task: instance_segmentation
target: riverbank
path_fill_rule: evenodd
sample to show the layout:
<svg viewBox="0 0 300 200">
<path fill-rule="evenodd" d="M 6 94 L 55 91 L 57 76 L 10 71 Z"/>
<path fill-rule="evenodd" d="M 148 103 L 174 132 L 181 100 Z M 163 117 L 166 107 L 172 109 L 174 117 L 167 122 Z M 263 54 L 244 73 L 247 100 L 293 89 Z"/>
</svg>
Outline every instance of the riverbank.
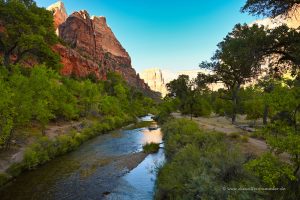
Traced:
<svg viewBox="0 0 300 200">
<path fill-rule="evenodd" d="M 146 127 L 142 128 L 132 129 L 128 130 L 124 128 L 113 131 L 97 136 L 90 140 L 85 142 L 76 150 L 51 160 L 43 165 L 39 166 L 34 170 L 26 171 L 0 189 L 0 195 L 2 200 L 53 199 L 127 199 L 136 199 L 147 200 L 152 198 L 154 194 L 154 186 L 156 178 L 156 169 L 159 163 L 163 161 L 164 157 L 163 148 L 157 154 L 147 154 L 143 153 L 143 145 L 153 142 L 158 143 L 162 143 L 162 134 L 160 129 L 154 130 L 150 130 Z"/>
<path fill-rule="evenodd" d="M 0 186 L 5 184 L 26 170 L 32 170 L 45 163 L 53 159 L 76 149 L 83 143 L 88 140 L 97 136 L 133 123 L 136 119 L 122 119 L 119 117 L 108 116 L 103 118 L 87 118 L 81 119 L 75 122 L 74 121 L 68 122 L 63 122 L 55 124 L 50 124 L 46 129 L 44 134 L 35 127 L 31 127 L 22 132 L 22 134 L 27 131 L 34 130 L 27 139 L 18 145 L 15 145 L 7 151 L 1 152 L 0 169 Z"/>
</svg>

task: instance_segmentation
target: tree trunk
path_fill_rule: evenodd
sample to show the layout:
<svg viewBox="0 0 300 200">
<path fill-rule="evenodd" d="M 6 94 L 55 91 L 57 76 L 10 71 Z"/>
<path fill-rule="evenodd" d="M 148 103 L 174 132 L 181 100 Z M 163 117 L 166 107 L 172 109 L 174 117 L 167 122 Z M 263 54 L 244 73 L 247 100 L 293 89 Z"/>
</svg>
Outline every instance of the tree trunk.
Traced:
<svg viewBox="0 0 300 200">
<path fill-rule="evenodd" d="M 240 88 L 240 84 L 238 84 L 236 88 L 233 88 L 232 99 L 233 110 L 232 111 L 232 123 L 233 125 L 236 121 L 237 108 L 238 102 L 238 93 Z"/>
<path fill-rule="evenodd" d="M 13 132 L 14 132 L 13 128 L 10 132 L 10 134 L 8 138 L 5 143 L 5 150 L 9 150 L 10 148 L 11 141 L 13 137 Z"/>
<path fill-rule="evenodd" d="M 191 103 L 190 108 L 190 117 L 192 121 L 193 118 L 193 105 Z"/>
<path fill-rule="evenodd" d="M 265 105 L 264 107 L 263 120 L 263 124 L 266 125 L 268 124 L 268 119 L 269 109 L 269 105 Z"/>
<path fill-rule="evenodd" d="M 8 53 L 4 53 L 3 57 L 4 55 L 3 60 L 3 65 L 7 68 L 9 68 L 10 62 L 10 55 Z"/>
<path fill-rule="evenodd" d="M 298 105 L 294 112 L 294 124 L 295 128 L 294 126 L 295 130 L 296 134 L 298 130 L 297 124 L 298 126 L 297 121 L 297 114 L 300 108 L 300 105 Z"/>
</svg>

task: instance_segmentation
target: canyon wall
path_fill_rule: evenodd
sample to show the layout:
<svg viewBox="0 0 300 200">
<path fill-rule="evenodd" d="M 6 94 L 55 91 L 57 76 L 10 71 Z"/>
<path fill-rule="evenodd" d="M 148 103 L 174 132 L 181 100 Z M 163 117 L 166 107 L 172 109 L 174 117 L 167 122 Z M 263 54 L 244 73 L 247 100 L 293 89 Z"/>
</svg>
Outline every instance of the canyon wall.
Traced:
<svg viewBox="0 0 300 200">
<path fill-rule="evenodd" d="M 107 25 L 105 17 L 91 17 L 87 11 L 83 10 L 73 13 L 68 17 L 63 3 L 60 1 L 48 7 L 48 9 L 53 11 L 54 20 L 54 24 L 57 29 L 57 33 L 62 41 L 61 44 L 54 45 L 53 49 L 60 54 L 63 67 L 61 70 L 61 74 L 68 76 L 85 77 L 92 76 L 98 79 L 105 80 L 108 72 L 117 72 L 132 86 L 153 97 L 158 97 L 157 93 L 152 92 L 150 88 L 139 76 L 131 65 L 131 59 L 128 53 L 122 46 L 115 36 L 111 28 Z"/>
<path fill-rule="evenodd" d="M 141 74 L 141 77 L 149 86 L 153 91 L 157 91 L 157 92 L 161 93 L 162 97 L 165 97 L 167 93 L 166 85 L 162 72 L 159 68 L 150 68 L 152 69 L 148 69 L 144 70 Z"/>
</svg>

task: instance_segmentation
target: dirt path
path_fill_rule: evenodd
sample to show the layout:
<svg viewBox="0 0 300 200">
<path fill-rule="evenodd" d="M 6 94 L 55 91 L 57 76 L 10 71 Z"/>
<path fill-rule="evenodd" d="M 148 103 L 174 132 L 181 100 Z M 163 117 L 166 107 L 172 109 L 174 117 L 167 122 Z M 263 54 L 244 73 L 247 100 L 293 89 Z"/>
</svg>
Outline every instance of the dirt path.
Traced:
<svg viewBox="0 0 300 200">
<path fill-rule="evenodd" d="M 219 117 L 212 117 L 208 118 L 202 117 L 193 118 L 194 121 L 198 123 L 201 129 L 215 131 L 221 132 L 227 134 L 235 133 L 239 133 L 243 135 L 247 135 L 248 133 L 240 128 L 232 124 L 231 124 L 230 120 L 229 120 L 224 117 L 217 116 Z M 243 143 L 242 148 L 243 152 L 247 153 L 251 153 L 255 155 L 260 155 L 265 152 L 268 151 L 268 147 L 265 141 L 257 139 L 252 138 L 248 138 L 248 142 Z M 176 118 L 190 118 L 187 116 L 183 116 L 179 113 L 172 113 L 172 116 Z"/>
<path fill-rule="evenodd" d="M 45 135 L 49 137 L 50 139 L 54 139 L 55 137 L 66 133 L 67 132 L 71 131 L 72 129 L 80 131 L 83 127 L 83 122 L 81 121 L 72 121 L 68 122 L 64 122 L 53 124 L 48 125 L 45 131 Z"/>
</svg>

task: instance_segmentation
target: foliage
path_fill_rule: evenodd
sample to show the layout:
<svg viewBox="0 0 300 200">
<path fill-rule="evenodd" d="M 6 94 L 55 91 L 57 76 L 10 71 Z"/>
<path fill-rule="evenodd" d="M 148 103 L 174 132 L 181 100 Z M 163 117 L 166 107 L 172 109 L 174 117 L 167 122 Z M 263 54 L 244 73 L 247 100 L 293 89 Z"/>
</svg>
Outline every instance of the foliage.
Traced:
<svg viewBox="0 0 300 200">
<path fill-rule="evenodd" d="M 174 112 L 179 108 L 180 100 L 177 98 L 173 98 L 165 97 L 163 102 L 159 105 L 159 111 L 157 115 L 155 116 L 155 120 L 160 124 L 166 123 L 165 122 L 172 117 L 169 115 L 173 112 Z"/>
<path fill-rule="evenodd" d="M 232 31 L 225 37 L 223 41 L 218 44 L 218 49 L 213 57 L 211 62 L 202 62 L 199 67 L 203 68 L 208 69 L 214 72 L 213 76 L 208 74 L 206 79 L 212 82 L 222 81 L 228 90 L 231 95 L 230 99 L 232 102 L 232 122 L 234 123 L 236 119 L 236 114 L 238 110 L 238 103 L 239 93 L 241 86 L 250 80 L 258 75 L 261 64 L 261 61 L 256 59 L 256 55 L 252 53 L 252 49 L 260 49 L 264 48 L 266 42 L 265 40 L 266 34 L 263 27 L 258 27 L 256 24 L 250 27 L 246 25 L 237 24 Z"/>
<path fill-rule="evenodd" d="M 272 119 L 270 123 L 259 132 L 265 138 L 271 153 L 265 155 L 247 164 L 248 168 L 253 171 L 256 175 L 262 179 L 267 186 L 272 187 L 282 187 L 287 188 L 285 192 L 270 194 L 278 199 L 293 199 L 300 194 L 299 180 L 300 156 L 300 140 L 298 126 L 299 121 L 298 117 L 299 98 L 298 93 L 299 89 L 297 85 L 297 79 L 290 84 L 286 85 L 279 84 L 275 85 L 273 90 L 265 96 L 270 107 Z M 289 155 L 289 162 L 285 164 L 282 160 L 282 157 Z"/>
<path fill-rule="evenodd" d="M 0 51 L 3 52 L 3 66 L 9 68 L 11 63 L 16 64 L 25 59 L 33 59 L 40 63 L 44 63 L 48 66 L 56 69 L 60 67 L 59 58 L 51 49 L 51 45 L 57 43 L 57 37 L 54 29 L 52 13 L 44 8 L 40 8 L 32 1 L 8 0 L 0 0 L 0 26 L 5 28 L 0 33 Z M 16 56 L 14 60 L 11 59 L 12 56 Z"/>
<path fill-rule="evenodd" d="M 295 5 L 300 3 L 300 1 L 298 0 L 251 0 L 247 0 L 246 4 L 245 4 L 241 10 L 243 11 L 241 12 L 248 12 L 253 15 L 260 15 L 268 17 L 275 17 L 279 15 L 287 15 L 289 11 L 293 9 Z"/>
<path fill-rule="evenodd" d="M 7 70 L 3 69 L 0 73 L 0 148 L 8 147 L 11 139 L 14 137 L 14 132 L 18 129 L 34 121 L 38 122 L 43 132 L 49 121 L 66 120 L 75 120 L 81 117 L 92 115 L 98 117 L 103 116 L 112 116 L 116 125 L 120 125 L 120 120 L 131 120 L 137 116 L 146 115 L 155 105 L 152 99 L 147 98 L 141 94 L 140 96 L 129 93 L 129 88 L 121 78 L 116 87 L 115 85 L 112 94 L 110 89 L 105 90 L 105 83 L 101 82 L 93 83 L 89 80 L 84 80 L 80 81 L 68 78 L 62 77 L 55 71 L 44 66 L 37 66 L 31 69 L 24 69 L 18 66 L 12 66 L 12 74 L 7 73 Z M 131 109 L 133 104 L 135 104 L 135 109 Z"/>
<path fill-rule="evenodd" d="M 190 142 L 191 135 L 192 136 L 197 136 L 193 133 L 196 133 L 198 130 L 198 125 L 191 121 L 186 119 L 181 119 L 183 120 L 172 120 L 169 122 L 163 125 L 162 130 L 163 134 L 164 133 L 163 137 L 165 145 L 165 152 L 167 157 L 171 157 L 181 148 Z"/>
<path fill-rule="evenodd" d="M 246 168 L 250 170 L 254 171 L 257 176 L 260 176 L 267 186 L 272 187 L 276 187 L 286 179 L 289 179 L 294 180 L 297 178 L 293 175 L 293 171 L 292 168 L 288 165 L 282 162 L 277 158 L 271 154 L 269 153 L 268 153 L 264 155 L 257 159 L 253 160 L 246 164 Z"/>
<path fill-rule="evenodd" d="M 143 146 L 143 152 L 148 153 L 146 154 L 157 153 L 159 149 L 159 144 L 151 142 L 152 143 L 148 143 L 144 145 Z"/>
<path fill-rule="evenodd" d="M 185 75 L 181 75 L 176 79 L 167 84 L 167 88 L 169 92 L 167 97 L 176 98 L 179 102 L 179 107 L 178 107 L 182 114 L 189 114 L 191 117 L 196 116 L 196 117 L 201 116 L 208 116 L 210 115 L 212 110 L 210 105 L 208 103 L 206 98 L 205 100 L 205 95 L 207 95 L 207 88 L 203 83 L 203 81 L 199 78 L 195 80 L 190 80 L 189 76 Z"/>
<path fill-rule="evenodd" d="M 260 183 L 247 172 L 243 167 L 245 159 L 240 153 L 238 149 L 227 141 L 225 135 L 213 132 L 207 133 L 200 130 L 195 122 L 184 119 L 172 120 L 164 125 L 162 129 L 164 133 L 165 141 L 165 150 L 167 155 L 168 161 L 160 170 L 158 174 L 156 199 L 264 199 L 264 194 L 260 192 L 250 191 L 232 191 L 226 189 L 228 188 L 246 188 L 254 185 L 259 187 Z"/>
<path fill-rule="evenodd" d="M 8 180 L 9 178 L 7 174 L 0 173 L 0 187 L 5 184 Z"/>
<path fill-rule="evenodd" d="M 212 108 L 208 101 L 201 95 L 202 96 L 198 95 L 195 97 L 195 101 L 192 107 L 192 108 L 188 105 L 184 105 L 184 107 L 182 111 L 182 114 L 188 114 L 192 112 L 195 117 L 206 116 L 210 116 L 211 112 L 212 112 Z M 192 110 L 192 111 L 190 110 L 191 108 Z"/>
<path fill-rule="evenodd" d="M 107 132 L 120 127 L 129 122 L 125 119 L 121 119 L 118 123 L 111 123 L 111 120 L 118 121 L 117 117 L 111 117 L 108 122 L 106 118 L 99 122 L 97 122 L 79 132 L 75 131 L 71 131 L 67 134 L 57 136 L 54 140 L 50 139 L 45 136 L 40 138 L 35 142 L 26 148 L 23 161 L 14 165 L 9 168 L 8 173 L 13 176 L 17 176 L 22 171 L 27 170 L 31 170 L 35 168 L 39 165 L 41 165 L 58 156 L 74 150 L 78 148 L 83 142 L 96 136 L 100 134 L 103 134 Z"/>
<path fill-rule="evenodd" d="M 263 117 L 264 105 L 264 100 L 265 99 L 261 98 L 261 95 L 255 92 L 252 92 L 251 98 L 245 101 L 244 106 L 245 112 L 247 115 L 247 119 L 254 120 L 256 120 Z"/>
</svg>

